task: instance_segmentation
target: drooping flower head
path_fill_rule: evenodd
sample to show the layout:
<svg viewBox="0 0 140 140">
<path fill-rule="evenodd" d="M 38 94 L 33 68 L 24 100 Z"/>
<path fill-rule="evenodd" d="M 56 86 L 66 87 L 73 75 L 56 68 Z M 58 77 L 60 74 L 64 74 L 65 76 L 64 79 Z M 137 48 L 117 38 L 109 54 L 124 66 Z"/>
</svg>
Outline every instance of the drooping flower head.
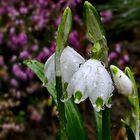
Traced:
<svg viewBox="0 0 140 140">
<path fill-rule="evenodd" d="M 102 110 L 104 106 L 105 105 L 109 107 L 110 106 L 108 102 L 112 94 L 114 88 L 113 85 L 111 78 L 108 72 L 105 68 L 101 61 L 96 60 L 94 59 L 90 59 L 87 61 L 73 49 L 69 47 L 66 47 L 63 51 L 60 58 L 61 72 L 63 85 L 65 88 L 65 92 L 62 101 L 67 101 L 73 95 L 75 99 L 75 103 L 79 103 L 83 101 L 84 101 L 88 96 L 94 108 L 98 111 Z M 55 52 L 47 61 L 45 65 L 45 75 L 48 79 L 49 83 L 55 80 L 55 67 L 54 62 L 55 58 Z"/>
</svg>

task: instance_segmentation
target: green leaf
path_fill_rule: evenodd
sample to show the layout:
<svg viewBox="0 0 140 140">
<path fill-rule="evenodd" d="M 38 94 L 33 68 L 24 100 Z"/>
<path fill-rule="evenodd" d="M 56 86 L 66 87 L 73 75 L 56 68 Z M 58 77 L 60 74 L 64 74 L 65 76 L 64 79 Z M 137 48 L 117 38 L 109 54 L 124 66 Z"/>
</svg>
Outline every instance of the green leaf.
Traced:
<svg viewBox="0 0 140 140">
<path fill-rule="evenodd" d="M 98 112 L 94 110 L 94 113 L 96 125 L 96 131 L 97 133 L 96 134 L 97 140 L 102 140 L 102 112 Z"/>
<path fill-rule="evenodd" d="M 64 12 L 62 18 L 61 22 L 58 29 L 57 34 L 56 44 L 57 44 L 56 52 L 59 51 L 57 52 L 61 53 L 65 46 L 66 48 L 67 44 L 68 38 L 71 28 L 72 24 L 72 15 L 71 11 L 69 7 L 67 7 Z"/>
<path fill-rule="evenodd" d="M 50 93 L 53 98 L 55 102 L 57 102 L 56 99 L 56 93 L 55 86 L 54 82 L 47 85 L 46 84 L 48 80 L 47 79 L 45 76 L 44 71 L 44 64 L 41 63 L 36 60 L 27 60 L 23 61 L 23 64 L 27 65 L 37 76 L 41 81 L 46 88 L 47 88 L 49 93 Z"/>
<path fill-rule="evenodd" d="M 65 131 L 66 127 L 66 121 L 65 112 L 65 108 L 64 103 L 60 101 L 61 97 L 63 96 L 63 92 L 62 79 L 61 75 L 60 60 L 61 54 L 63 50 L 67 45 L 68 41 L 68 38 L 70 31 L 72 23 L 72 15 L 71 11 L 69 7 L 67 7 L 64 12 L 62 18 L 61 22 L 58 28 L 57 35 L 56 44 L 55 61 L 55 71 L 56 87 L 57 99 L 59 115 L 60 132 L 60 138 L 61 140 L 65 140 L 67 139 L 67 135 Z"/>
<path fill-rule="evenodd" d="M 127 135 L 128 139 L 129 140 L 136 140 L 135 136 L 130 126 L 125 123 L 123 119 L 122 122 L 123 123 L 126 130 Z"/>
<path fill-rule="evenodd" d="M 104 37 L 105 39 L 105 34 L 104 29 L 101 22 L 100 17 L 97 12 L 95 8 L 94 8 L 87 0 L 84 4 L 83 12 L 85 24 L 86 24 L 87 31 L 87 35 L 90 41 L 93 43 L 103 39 Z"/>
<path fill-rule="evenodd" d="M 38 77 L 42 82 L 44 84 L 46 84 L 48 81 L 46 77 L 45 78 L 44 69 L 44 64 L 41 63 L 36 60 L 26 60 L 22 62 L 24 63 L 23 64 L 27 65 Z"/>
<path fill-rule="evenodd" d="M 72 100 L 68 100 L 70 101 L 66 102 L 65 107 L 65 112 L 67 123 L 66 132 L 67 130 L 68 135 L 70 140 L 77 140 L 77 136 L 80 140 L 87 140 L 87 137 L 86 132 L 84 128 L 83 122 L 81 118 L 81 116 L 77 107 L 73 101 Z M 41 63 L 35 60 L 25 60 L 23 63 L 29 67 L 38 77 L 42 82 L 43 83 L 45 83 L 46 79 L 44 75 L 44 64 Z M 52 82 L 52 83 L 46 86 L 45 86 L 48 90 L 50 94 L 53 98 L 56 104 L 57 100 L 56 102 L 56 95 L 55 82 Z"/>
<path fill-rule="evenodd" d="M 67 133 L 69 137 L 70 140 L 78 140 L 76 139 L 82 140 L 86 140 L 88 139 L 86 133 L 85 128 L 84 130 L 84 125 L 79 111 L 76 105 L 73 101 L 72 99 L 70 100 L 67 102 L 66 102 L 65 106 L 65 110 L 67 122 Z"/>
<path fill-rule="evenodd" d="M 140 112 L 139 107 L 139 95 L 137 85 L 134 77 L 132 72 L 129 67 L 126 67 L 125 70 L 125 72 L 129 77 L 133 84 L 133 91 L 132 95 L 129 96 L 128 99 L 132 106 L 132 110 L 131 112 L 133 117 L 134 115 L 134 121 L 133 126 L 130 126 L 132 129 L 134 125 L 134 130 L 133 130 L 135 133 L 136 140 L 139 140 L 140 134 L 139 136 L 140 121 L 140 117 L 139 110 Z"/>
<path fill-rule="evenodd" d="M 100 17 L 95 8 L 96 7 L 93 7 L 90 3 L 86 1 L 84 4 L 83 12 L 84 20 L 86 25 L 87 31 L 87 36 L 90 42 L 91 41 L 92 43 L 96 43 L 98 42 L 100 44 L 100 55 L 101 56 L 100 60 L 104 62 L 106 67 L 108 67 L 108 50 L 107 43 L 104 30 L 103 26 L 101 22 Z M 96 55 L 92 56 L 92 58 L 96 57 L 98 56 L 94 56 L 99 54 L 94 54 Z M 99 47 L 99 46 L 95 46 L 98 47 Z M 94 46 L 93 49 L 94 51 Z M 99 51 L 99 48 L 98 49 Z"/>
</svg>

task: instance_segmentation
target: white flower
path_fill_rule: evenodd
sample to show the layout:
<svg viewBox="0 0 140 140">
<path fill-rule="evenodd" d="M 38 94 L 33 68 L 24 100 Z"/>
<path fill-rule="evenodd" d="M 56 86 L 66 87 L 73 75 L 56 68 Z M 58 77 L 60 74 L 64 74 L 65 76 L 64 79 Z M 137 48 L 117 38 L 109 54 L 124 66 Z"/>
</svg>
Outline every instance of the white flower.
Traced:
<svg viewBox="0 0 140 140">
<path fill-rule="evenodd" d="M 68 86 L 67 91 L 69 95 L 69 97 L 71 97 L 73 93 L 75 99 L 75 103 L 79 103 L 83 101 L 84 101 L 88 96 L 93 106 L 96 110 L 97 111 L 99 111 L 104 108 L 102 107 L 106 104 L 108 107 L 108 101 L 111 96 L 114 89 L 113 84 L 111 78 L 109 74 L 105 68 L 100 61 L 92 59 L 86 61 L 73 76 Z"/>
<path fill-rule="evenodd" d="M 62 101 L 64 102 L 68 100 L 73 94 L 75 101 L 75 103 L 79 103 L 83 101 L 87 98 L 89 97 L 90 100 L 94 108 L 98 111 L 102 110 L 104 106 L 105 105 L 109 107 L 110 106 L 109 102 L 108 102 L 111 96 L 114 89 L 112 81 L 110 76 L 108 72 L 103 65 L 102 62 L 94 59 L 89 59 L 89 60 L 85 62 L 85 59 L 70 47 L 66 47 L 63 51 L 60 58 L 60 64 L 63 86 L 64 86 L 65 88 L 65 92 Z M 48 83 L 52 82 L 55 78 L 55 62 L 54 64 L 55 58 L 55 52 L 47 61 L 45 64 L 45 75 L 48 79 Z M 65 85 L 66 83 L 67 87 L 66 88 Z"/>
<path fill-rule="evenodd" d="M 123 95 L 127 96 L 132 94 L 133 86 L 132 81 L 128 78 L 126 74 L 121 71 L 120 69 L 113 65 L 111 65 L 110 68 L 113 78 L 115 84 L 118 91 L 118 93 L 122 94 Z"/>
<path fill-rule="evenodd" d="M 62 78 L 62 82 L 64 83 L 68 83 L 70 80 L 73 74 L 79 69 L 79 65 L 85 62 L 85 59 L 80 55 L 72 48 L 68 46 L 63 50 L 63 51 L 60 58 L 61 72 Z M 48 83 L 51 83 L 54 79 L 55 81 L 55 62 L 54 64 L 55 58 L 55 53 L 46 61 L 44 70 L 45 72 L 45 76 L 47 77 L 48 81 Z"/>
</svg>

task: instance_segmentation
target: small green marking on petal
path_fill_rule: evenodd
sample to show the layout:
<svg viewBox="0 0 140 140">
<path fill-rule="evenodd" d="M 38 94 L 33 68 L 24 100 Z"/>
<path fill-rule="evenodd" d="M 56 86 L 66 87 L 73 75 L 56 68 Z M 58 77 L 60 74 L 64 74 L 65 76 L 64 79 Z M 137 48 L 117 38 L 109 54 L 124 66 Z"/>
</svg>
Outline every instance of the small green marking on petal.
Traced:
<svg viewBox="0 0 140 140">
<path fill-rule="evenodd" d="M 112 104 L 112 100 L 110 96 L 107 103 L 109 104 Z"/>
<path fill-rule="evenodd" d="M 66 91 L 63 97 L 65 98 L 63 99 L 66 99 L 68 98 L 68 93 Z"/>
<path fill-rule="evenodd" d="M 49 82 L 48 81 L 47 77 L 46 77 L 43 84 L 45 85 Z"/>
<path fill-rule="evenodd" d="M 75 96 L 75 102 L 76 100 L 80 101 L 82 97 L 82 95 L 81 91 L 77 90 L 79 91 L 76 91 Z"/>
<path fill-rule="evenodd" d="M 96 100 L 96 104 L 97 108 L 102 108 L 103 104 L 103 99 L 100 97 L 99 96 Z"/>
<path fill-rule="evenodd" d="M 68 82 L 65 82 L 64 85 L 64 89 L 66 92 L 66 90 L 68 86 Z"/>
<path fill-rule="evenodd" d="M 118 68 L 114 66 L 111 66 L 110 68 L 113 74 L 116 75 L 118 72 Z"/>
</svg>

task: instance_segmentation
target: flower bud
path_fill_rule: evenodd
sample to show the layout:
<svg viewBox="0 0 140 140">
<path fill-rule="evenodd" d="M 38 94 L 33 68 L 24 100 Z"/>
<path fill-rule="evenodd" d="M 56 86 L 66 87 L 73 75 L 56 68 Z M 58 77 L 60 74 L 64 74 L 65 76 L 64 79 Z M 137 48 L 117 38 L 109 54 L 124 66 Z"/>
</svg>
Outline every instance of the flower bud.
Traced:
<svg viewBox="0 0 140 140">
<path fill-rule="evenodd" d="M 120 69 L 113 65 L 111 65 L 110 68 L 113 78 L 115 85 L 118 91 L 118 93 L 122 94 L 123 95 L 127 96 L 132 94 L 133 86 L 132 81 L 128 78 L 126 74 L 121 71 Z"/>
</svg>

